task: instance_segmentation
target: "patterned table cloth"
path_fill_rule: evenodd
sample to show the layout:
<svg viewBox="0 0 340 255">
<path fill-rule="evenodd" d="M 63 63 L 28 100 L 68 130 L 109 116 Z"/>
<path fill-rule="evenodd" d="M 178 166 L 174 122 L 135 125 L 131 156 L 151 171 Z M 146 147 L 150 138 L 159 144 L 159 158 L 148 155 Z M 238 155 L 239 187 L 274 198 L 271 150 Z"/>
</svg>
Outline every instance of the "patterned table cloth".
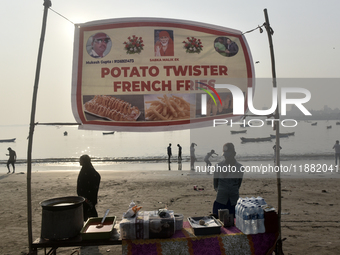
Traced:
<svg viewBox="0 0 340 255">
<path fill-rule="evenodd" d="M 125 255 L 220 255 L 227 255 L 231 254 L 240 255 L 262 255 L 271 254 L 275 247 L 278 237 L 278 233 L 267 233 L 252 235 L 245 235 L 237 227 L 221 228 L 221 234 L 217 235 L 195 236 L 193 230 L 188 222 L 183 222 L 183 230 L 177 231 L 170 239 L 148 239 L 122 240 L 122 254 Z"/>
</svg>

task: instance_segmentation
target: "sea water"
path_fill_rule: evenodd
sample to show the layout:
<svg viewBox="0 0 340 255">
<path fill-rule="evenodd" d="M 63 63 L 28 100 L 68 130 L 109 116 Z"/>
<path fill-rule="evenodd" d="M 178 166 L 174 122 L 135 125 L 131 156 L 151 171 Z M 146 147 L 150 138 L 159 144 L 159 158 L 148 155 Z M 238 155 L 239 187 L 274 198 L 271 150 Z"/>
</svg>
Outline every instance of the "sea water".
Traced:
<svg viewBox="0 0 340 255">
<path fill-rule="evenodd" d="M 190 146 L 192 142 L 196 143 L 195 154 L 198 162 L 203 161 L 204 156 L 213 149 L 219 154 L 210 159 L 212 163 L 223 161 L 222 150 L 223 144 L 227 142 L 234 143 L 237 154 L 236 157 L 241 163 L 245 161 L 272 161 L 274 156 L 273 147 L 275 143 L 275 138 L 270 142 L 248 143 L 241 143 L 240 137 L 264 137 L 276 133 L 270 125 L 266 125 L 260 128 L 247 128 L 247 133 L 237 134 L 231 134 L 230 130 L 243 130 L 239 125 L 231 127 L 226 125 L 208 129 L 204 128 L 178 131 L 156 132 L 116 132 L 112 135 L 103 135 L 103 131 L 79 130 L 77 126 L 50 126 L 36 125 L 33 138 L 32 159 L 39 160 L 43 162 L 55 161 L 62 162 L 76 162 L 83 153 L 99 160 L 110 160 L 122 162 L 145 160 L 155 161 L 167 159 L 167 147 L 171 142 L 173 158 L 177 158 L 178 149 L 177 144 L 182 145 L 182 156 L 184 163 L 190 159 Z M 334 153 L 333 146 L 336 140 L 340 139 L 340 125 L 336 125 L 336 121 L 319 121 L 316 127 L 307 122 L 301 120 L 295 128 L 280 128 L 280 133 L 295 132 L 295 135 L 280 139 L 281 152 L 280 150 L 281 159 L 314 159 L 324 158 L 333 159 Z M 18 163 L 27 159 L 27 150 L 29 129 L 28 125 L 1 125 L 0 130 L 0 139 L 17 138 L 14 143 L 0 143 L 0 163 L 7 163 L 8 146 L 17 152 Z M 69 135 L 64 136 L 65 130 Z M 331 125 L 331 129 L 326 128 Z"/>
</svg>

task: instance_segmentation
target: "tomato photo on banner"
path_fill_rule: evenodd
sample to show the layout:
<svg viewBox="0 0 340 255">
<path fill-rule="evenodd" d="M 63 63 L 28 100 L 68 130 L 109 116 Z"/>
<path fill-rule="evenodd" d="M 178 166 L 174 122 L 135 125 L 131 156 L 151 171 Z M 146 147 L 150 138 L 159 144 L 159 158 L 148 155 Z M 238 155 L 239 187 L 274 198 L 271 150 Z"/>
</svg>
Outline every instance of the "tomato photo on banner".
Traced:
<svg viewBox="0 0 340 255">
<path fill-rule="evenodd" d="M 100 20 L 76 25 L 75 34 L 72 80 L 72 107 L 75 118 L 82 129 L 112 130 L 121 131 L 156 131 L 177 130 L 210 126 L 215 118 L 226 119 L 240 117 L 240 114 L 233 113 L 233 91 L 229 90 L 231 85 L 236 87 L 244 97 L 244 112 L 247 108 L 248 88 L 254 86 L 254 71 L 252 58 L 246 39 L 240 31 L 215 25 L 183 20 L 152 18 L 125 18 L 121 19 Z"/>
</svg>

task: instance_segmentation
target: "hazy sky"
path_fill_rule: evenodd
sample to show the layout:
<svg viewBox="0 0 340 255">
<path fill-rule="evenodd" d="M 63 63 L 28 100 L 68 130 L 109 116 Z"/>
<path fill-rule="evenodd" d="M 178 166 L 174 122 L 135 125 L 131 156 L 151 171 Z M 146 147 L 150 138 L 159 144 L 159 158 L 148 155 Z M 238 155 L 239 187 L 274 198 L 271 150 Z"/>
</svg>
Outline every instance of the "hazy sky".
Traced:
<svg viewBox="0 0 340 255">
<path fill-rule="evenodd" d="M 251 1 L 247 0 L 231 1 L 222 0 L 210 1 L 190 1 L 174 0 L 170 1 L 156 0 L 137 1 L 99 0 L 52 0 L 52 8 L 76 24 L 95 20 L 128 17 L 157 17 L 190 20 L 232 28 L 245 32 L 265 23 L 263 9 L 267 8 L 271 25 L 274 31 L 273 40 L 275 53 L 277 77 L 284 78 L 340 78 L 340 35 L 339 31 L 340 17 L 339 13 L 340 5 L 339 0 L 327 0 L 322 2 L 314 0 L 291 0 L 283 1 L 263 0 Z M 29 124 L 30 119 L 33 89 L 42 22 L 43 14 L 43 0 L 26 0 L 10 1 L 2 1 L 0 12 L 2 32 L 0 43 L 2 56 L 0 63 L 1 77 L 1 98 L 0 102 L 1 116 L 0 125 L 21 124 Z M 71 76 L 72 70 L 74 25 L 49 9 L 39 85 L 37 109 L 35 120 L 39 122 L 75 122 L 73 116 L 71 108 Z M 271 65 L 267 33 L 260 34 L 257 30 L 245 35 L 255 61 L 261 61 L 255 67 L 255 77 L 271 78 Z M 311 95 L 315 102 L 335 108 L 339 97 L 339 93 L 331 93 L 322 95 L 323 91 Z M 324 82 L 320 79 L 320 88 Z"/>
</svg>

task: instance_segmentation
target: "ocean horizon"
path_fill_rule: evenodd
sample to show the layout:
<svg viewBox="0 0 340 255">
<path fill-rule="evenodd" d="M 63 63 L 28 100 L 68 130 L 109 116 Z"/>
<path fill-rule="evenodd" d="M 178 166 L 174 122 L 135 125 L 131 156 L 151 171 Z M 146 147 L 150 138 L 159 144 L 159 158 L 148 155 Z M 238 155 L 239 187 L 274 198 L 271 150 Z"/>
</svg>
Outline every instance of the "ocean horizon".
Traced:
<svg viewBox="0 0 340 255">
<path fill-rule="evenodd" d="M 177 144 L 182 145 L 182 162 L 190 162 L 190 146 L 192 142 L 196 143 L 195 152 L 198 162 L 203 162 L 205 155 L 213 149 L 218 155 L 210 161 L 218 162 L 222 160 L 222 147 L 224 143 L 231 142 L 235 145 L 238 161 L 272 161 L 274 157 L 275 138 L 265 142 L 250 142 L 242 143 L 241 137 L 251 138 L 262 137 L 267 137 L 276 133 L 270 125 L 265 125 L 261 127 L 251 127 L 243 128 L 238 125 L 232 127 L 223 125 L 208 129 L 203 129 L 160 132 L 117 132 L 105 136 L 103 131 L 82 130 L 75 126 L 47 126 L 37 125 L 33 137 L 32 164 L 78 164 L 79 157 L 83 154 L 89 154 L 93 161 L 107 164 L 135 162 L 167 162 L 167 147 L 171 142 L 173 159 L 177 159 L 178 149 Z M 334 159 L 334 152 L 332 148 L 336 140 L 340 140 L 340 125 L 336 125 L 336 120 L 330 121 L 317 121 L 317 126 L 312 126 L 310 122 L 300 120 L 295 128 L 280 128 L 280 133 L 295 132 L 292 136 L 280 138 L 280 157 L 282 161 L 303 159 L 307 160 Z M 8 157 L 8 146 L 17 152 L 17 164 L 27 164 L 27 153 L 29 125 L 4 125 L 0 127 L 1 139 L 16 138 L 15 142 L 5 143 L 0 143 L 0 164 L 6 164 Z M 233 134 L 229 131 L 239 131 L 246 129 L 246 133 Z"/>
</svg>

